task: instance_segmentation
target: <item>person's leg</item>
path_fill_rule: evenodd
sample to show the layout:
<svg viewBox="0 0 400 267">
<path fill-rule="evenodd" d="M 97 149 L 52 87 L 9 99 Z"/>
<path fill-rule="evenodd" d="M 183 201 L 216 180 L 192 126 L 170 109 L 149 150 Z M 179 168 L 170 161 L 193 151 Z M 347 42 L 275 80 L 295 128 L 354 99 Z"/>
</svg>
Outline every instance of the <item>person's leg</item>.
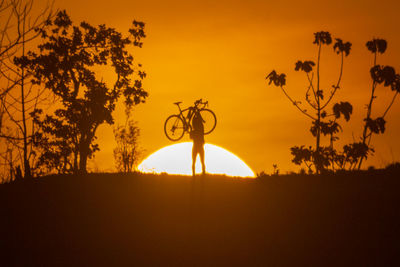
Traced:
<svg viewBox="0 0 400 267">
<path fill-rule="evenodd" d="M 204 174 L 206 173 L 205 160 L 204 145 L 204 143 L 199 149 L 200 158 L 202 166 L 202 173 Z"/>
<path fill-rule="evenodd" d="M 193 144 L 192 153 L 192 176 L 195 176 L 195 166 L 197 154 L 198 152 L 197 153 L 197 148 L 195 144 Z"/>
</svg>

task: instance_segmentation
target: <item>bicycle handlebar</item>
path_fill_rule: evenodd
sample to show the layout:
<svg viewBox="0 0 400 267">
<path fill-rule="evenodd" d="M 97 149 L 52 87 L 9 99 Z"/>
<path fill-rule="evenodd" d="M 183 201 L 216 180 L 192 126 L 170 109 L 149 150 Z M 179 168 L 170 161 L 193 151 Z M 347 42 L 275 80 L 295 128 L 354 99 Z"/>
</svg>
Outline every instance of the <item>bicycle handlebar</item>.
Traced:
<svg viewBox="0 0 400 267">
<path fill-rule="evenodd" d="M 202 99 L 198 99 L 200 100 L 196 100 L 194 103 L 196 107 L 199 105 L 203 104 L 204 106 L 208 106 L 208 101 L 204 102 L 203 101 Z"/>
<path fill-rule="evenodd" d="M 204 105 L 203 109 L 204 108 L 208 106 L 208 101 L 203 102 L 203 100 L 201 99 L 199 99 L 194 102 L 194 106 L 183 110 L 184 111 L 188 109 L 198 108 L 199 105 Z M 178 109 L 182 109 L 180 107 L 180 104 L 183 102 L 175 102 L 174 104 L 178 106 L 180 108 Z"/>
</svg>

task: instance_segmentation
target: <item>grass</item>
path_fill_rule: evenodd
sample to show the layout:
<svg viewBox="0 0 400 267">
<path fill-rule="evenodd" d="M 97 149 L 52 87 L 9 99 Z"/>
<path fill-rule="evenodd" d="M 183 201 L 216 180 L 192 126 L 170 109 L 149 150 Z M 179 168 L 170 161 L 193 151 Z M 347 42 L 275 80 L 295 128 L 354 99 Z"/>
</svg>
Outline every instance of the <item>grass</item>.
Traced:
<svg viewBox="0 0 400 267">
<path fill-rule="evenodd" d="M 54 175 L 17 183 L 0 185 L 0 201 L 1 223 L 0 227 L 1 249 L 0 265 L 6 266 L 208 266 L 393 266 L 393 261 L 398 261 L 400 230 L 400 177 L 399 165 L 385 170 L 375 170 L 315 176 L 309 175 L 283 175 L 265 176 L 255 179 L 244 179 L 210 175 L 203 177 L 133 174 L 89 174 L 85 176 Z"/>
</svg>

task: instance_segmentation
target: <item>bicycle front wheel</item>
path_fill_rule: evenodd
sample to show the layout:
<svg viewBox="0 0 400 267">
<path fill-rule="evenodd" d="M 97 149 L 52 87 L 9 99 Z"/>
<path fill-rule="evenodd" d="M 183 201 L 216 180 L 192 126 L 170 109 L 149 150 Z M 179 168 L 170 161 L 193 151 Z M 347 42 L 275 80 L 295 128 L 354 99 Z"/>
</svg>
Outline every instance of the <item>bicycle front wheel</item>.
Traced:
<svg viewBox="0 0 400 267">
<path fill-rule="evenodd" d="M 208 109 L 201 109 L 200 112 L 200 114 L 203 120 L 204 128 L 204 134 L 206 135 L 210 133 L 215 129 L 217 121 L 216 116 L 213 111 L 212 111 Z"/>
<path fill-rule="evenodd" d="M 184 127 L 184 123 L 179 115 L 170 115 L 166 120 L 164 126 L 164 131 L 168 139 L 172 141 L 176 141 L 180 140 L 183 136 L 185 131 Z"/>
</svg>

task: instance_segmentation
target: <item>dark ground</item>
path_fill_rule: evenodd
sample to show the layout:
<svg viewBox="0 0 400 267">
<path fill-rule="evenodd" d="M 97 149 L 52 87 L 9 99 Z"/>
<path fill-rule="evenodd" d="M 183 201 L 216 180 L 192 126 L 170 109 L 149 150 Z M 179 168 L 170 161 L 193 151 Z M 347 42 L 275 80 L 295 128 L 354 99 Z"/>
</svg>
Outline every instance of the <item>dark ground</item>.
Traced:
<svg viewBox="0 0 400 267">
<path fill-rule="evenodd" d="M 105 174 L 91 174 L 84 177 L 68 176 L 51 176 L 17 183 L 0 185 L 0 266 L 166 266 L 372 266 L 394 266 L 400 263 L 400 170 L 394 169 L 347 174 L 318 176 L 302 176 L 298 175 L 267 177 L 251 180 L 229 178 L 218 176 L 197 177 L 195 181 L 190 177 L 170 176 Z"/>
</svg>

